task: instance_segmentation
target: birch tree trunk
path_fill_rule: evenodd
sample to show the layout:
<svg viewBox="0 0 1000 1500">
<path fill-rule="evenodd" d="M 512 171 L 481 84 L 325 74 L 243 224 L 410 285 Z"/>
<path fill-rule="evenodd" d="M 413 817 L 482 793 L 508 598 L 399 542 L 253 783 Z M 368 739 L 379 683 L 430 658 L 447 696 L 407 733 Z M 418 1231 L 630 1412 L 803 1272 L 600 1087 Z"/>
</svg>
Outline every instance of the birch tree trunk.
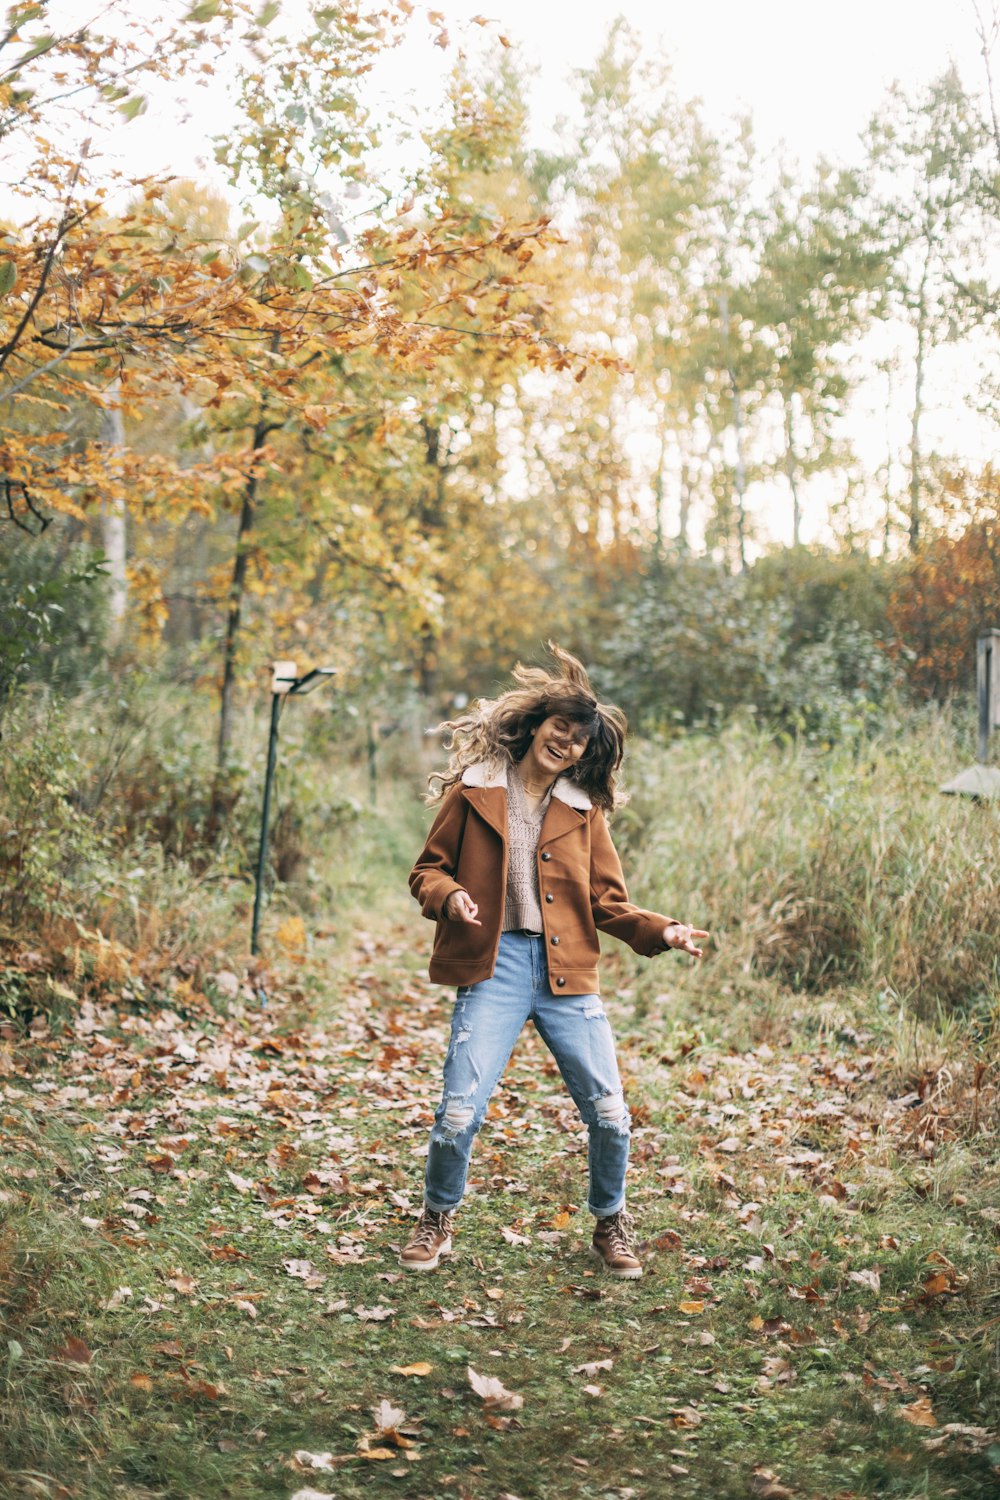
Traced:
<svg viewBox="0 0 1000 1500">
<path fill-rule="evenodd" d="M 102 547 L 108 564 L 110 621 L 109 646 L 116 646 L 122 638 L 127 604 L 127 554 L 126 511 L 124 497 L 118 496 L 102 500 L 101 515 Z M 124 422 L 121 401 L 121 382 L 117 377 L 109 386 L 104 398 L 101 420 L 101 439 L 107 455 L 106 464 L 110 480 L 117 481 L 120 477 L 125 448 Z"/>
<path fill-rule="evenodd" d="M 911 424 L 910 459 L 910 485 L 909 550 L 914 553 L 919 546 L 922 518 L 921 514 L 922 494 L 922 463 L 920 426 L 922 417 L 927 337 L 927 296 L 926 291 L 932 250 L 928 246 L 918 293 L 917 312 L 917 345 L 914 378 L 914 397 Z"/>
<path fill-rule="evenodd" d="M 797 457 L 795 449 L 794 404 L 794 392 L 788 392 L 785 397 L 784 403 L 785 421 L 785 456 L 786 474 L 790 488 L 792 500 L 793 526 L 792 546 L 797 548 L 800 544 L 801 536 L 801 510 L 797 479 Z"/>
</svg>

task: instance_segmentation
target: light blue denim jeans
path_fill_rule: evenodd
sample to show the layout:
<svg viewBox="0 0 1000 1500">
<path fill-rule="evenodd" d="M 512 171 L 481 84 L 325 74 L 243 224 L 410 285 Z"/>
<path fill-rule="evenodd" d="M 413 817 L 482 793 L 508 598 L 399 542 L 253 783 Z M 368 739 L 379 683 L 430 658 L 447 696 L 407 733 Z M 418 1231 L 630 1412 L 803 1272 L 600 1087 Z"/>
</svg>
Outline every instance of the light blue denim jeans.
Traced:
<svg viewBox="0 0 1000 1500">
<path fill-rule="evenodd" d="M 529 1018 L 552 1054 L 589 1134 L 589 1212 L 601 1218 L 623 1209 L 631 1123 L 623 1095 L 610 1025 L 599 995 L 554 995 L 549 987 L 544 937 L 518 932 L 502 933 L 495 972 L 491 978 L 458 990 L 452 1019 L 450 1042 L 444 1066 L 444 1089 L 430 1137 L 425 1183 L 426 1206 L 438 1212 L 455 1210 L 462 1200 L 473 1143 L 520 1032 Z"/>
</svg>

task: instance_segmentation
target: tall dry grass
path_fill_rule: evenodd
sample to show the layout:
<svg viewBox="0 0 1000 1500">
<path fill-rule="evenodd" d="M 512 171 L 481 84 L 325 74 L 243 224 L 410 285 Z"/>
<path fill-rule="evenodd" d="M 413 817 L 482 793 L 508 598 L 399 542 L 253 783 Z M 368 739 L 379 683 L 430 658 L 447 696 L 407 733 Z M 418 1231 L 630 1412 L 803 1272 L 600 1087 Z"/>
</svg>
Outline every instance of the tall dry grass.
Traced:
<svg viewBox="0 0 1000 1500">
<path fill-rule="evenodd" d="M 644 903 L 696 918 L 712 929 L 713 963 L 722 971 L 769 977 L 804 992 L 848 984 L 896 998 L 920 1017 L 951 1013 L 995 1014 L 1000 993 L 1000 805 L 944 796 L 938 787 L 971 757 L 948 711 L 927 711 L 887 725 L 879 735 L 819 749 L 796 743 L 779 744 L 750 724 L 736 723 L 717 736 L 692 735 L 666 746 L 637 744 L 629 765 L 632 801 L 619 818 L 616 835 L 627 847 L 630 876 Z"/>
</svg>

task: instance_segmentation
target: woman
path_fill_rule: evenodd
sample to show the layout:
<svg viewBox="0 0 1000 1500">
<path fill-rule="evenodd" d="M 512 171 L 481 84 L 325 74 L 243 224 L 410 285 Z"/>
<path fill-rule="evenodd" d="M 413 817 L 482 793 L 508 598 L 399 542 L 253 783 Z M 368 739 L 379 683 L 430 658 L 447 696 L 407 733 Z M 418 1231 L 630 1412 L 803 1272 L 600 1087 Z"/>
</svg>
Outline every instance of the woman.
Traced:
<svg viewBox="0 0 1000 1500">
<path fill-rule="evenodd" d="M 599 929 L 614 934 L 647 958 L 675 948 L 700 958 L 706 932 L 632 905 L 604 816 L 623 798 L 615 791 L 627 724 L 620 710 L 597 702 L 582 664 L 566 652 L 550 644 L 559 674 L 518 666 L 513 673 L 518 686 L 440 728 L 452 731 L 450 763 L 433 798 L 444 798 L 408 882 L 426 917 L 436 923 L 430 978 L 457 987 L 441 1100 L 430 1137 L 422 1214 L 398 1261 L 406 1269 L 431 1270 L 452 1250 L 453 1216 L 463 1198 L 472 1144 L 517 1038 L 529 1017 L 548 1048 L 589 1131 L 589 1211 L 597 1218 L 591 1250 L 613 1276 L 633 1279 L 642 1275 L 624 1189 L 631 1131 L 611 1031 L 598 994 Z"/>
</svg>

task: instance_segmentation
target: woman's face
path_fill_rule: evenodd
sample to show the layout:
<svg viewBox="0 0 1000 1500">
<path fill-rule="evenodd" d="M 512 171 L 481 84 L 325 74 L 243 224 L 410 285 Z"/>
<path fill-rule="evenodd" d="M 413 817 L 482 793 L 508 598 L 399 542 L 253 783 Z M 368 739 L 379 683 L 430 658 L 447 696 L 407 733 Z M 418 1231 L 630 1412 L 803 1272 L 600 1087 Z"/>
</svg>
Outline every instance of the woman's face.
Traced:
<svg viewBox="0 0 1000 1500">
<path fill-rule="evenodd" d="M 535 770 L 541 776 L 551 778 L 570 769 L 580 760 L 586 749 L 589 739 L 584 727 L 560 715 L 548 716 L 537 728 L 525 759 L 529 769 Z"/>
</svg>

